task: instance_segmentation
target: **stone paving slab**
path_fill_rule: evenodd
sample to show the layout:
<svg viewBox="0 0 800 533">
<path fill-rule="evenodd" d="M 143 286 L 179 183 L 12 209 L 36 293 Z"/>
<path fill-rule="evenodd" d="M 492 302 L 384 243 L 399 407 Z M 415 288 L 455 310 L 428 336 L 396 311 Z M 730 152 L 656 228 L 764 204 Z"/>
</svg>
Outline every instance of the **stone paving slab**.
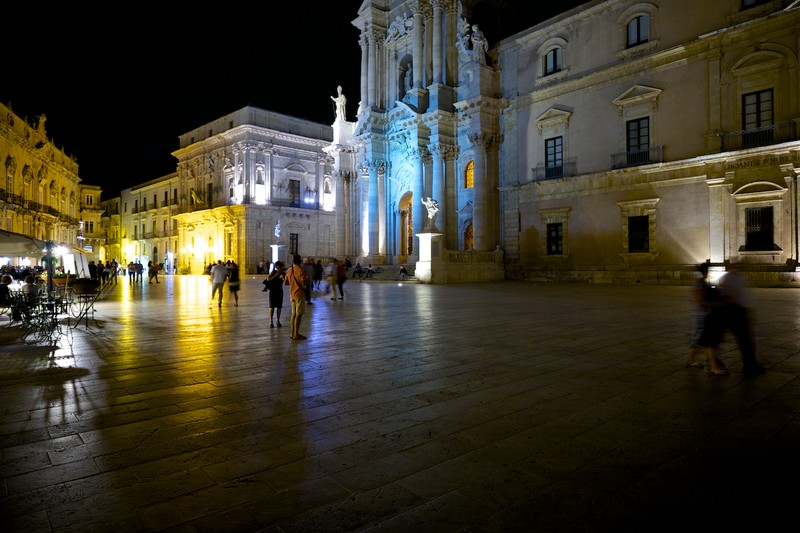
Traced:
<svg viewBox="0 0 800 533">
<path fill-rule="evenodd" d="M 793 521 L 794 489 L 800 480 L 798 461 L 800 393 L 800 290 L 756 288 L 756 344 L 766 375 L 743 378 L 737 349 L 728 335 L 720 350 L 732 374 L 722 378 L 682 367 L 691 327 L 688 287 L 503 282 L 455 285 L 346 282 L 344 301 L 317 294 L 300 328 L 307 341 L 290 341 L 288 296 L 283 309 L 282 328 L 269 329 L 261 276 L 245 276 L 237 307 L 226 289 L 222 308 L 211 300 L 208 279 L 202 276 L 162 276 L 161 283 L 130 286 L 125 278 L 103 293 L 88 321 L 64 317 L 58 346 L 29 345 L 18 340 L 19 331 L 0 318 L 0 440 L 2 489 L 0 531 L 271 531 L 275 532 L 370 531 L 492 532 L 521 531 L 696 531 L 731 527 L 775 530 Z"/>
</svg>

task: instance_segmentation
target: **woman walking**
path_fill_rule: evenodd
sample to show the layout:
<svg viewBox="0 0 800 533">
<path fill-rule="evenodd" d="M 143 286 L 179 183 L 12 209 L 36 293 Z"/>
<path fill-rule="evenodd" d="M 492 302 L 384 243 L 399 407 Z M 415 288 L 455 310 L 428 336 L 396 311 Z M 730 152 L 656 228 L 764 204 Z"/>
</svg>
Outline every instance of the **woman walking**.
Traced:
<svg viewBox="0 0 800 533">
<path fill-rule="evenodd" d="M 284 268 L 282 261 L 275 261 L 273 270 L 268 276 L 266 280 L 267 289 L 269 290 L 269 310 L 270 328 L 279 327 L 283 327 L 280 321 L 283 303 Z M 273 320 L 277 317 L 277 321 Z"/>
</svg>

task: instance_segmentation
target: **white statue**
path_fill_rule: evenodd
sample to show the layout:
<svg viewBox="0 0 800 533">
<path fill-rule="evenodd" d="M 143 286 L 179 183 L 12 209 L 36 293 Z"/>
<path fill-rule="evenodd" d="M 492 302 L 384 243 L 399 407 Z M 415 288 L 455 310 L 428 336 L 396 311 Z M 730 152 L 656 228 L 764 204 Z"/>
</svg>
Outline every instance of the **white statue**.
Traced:
<svg viewBox="0 0 800 533">
<path fill-rule="evenodd" d="M 278 220 L 275 225 L 274 230 L 274 235 L 276 238 L 280 238 L 281 229 L 281 225 L 280 220 Z"/>
<path fill-rule="evenodd" d="M 471 39 L 474 58 L 477 63 L 484 65 L 486 64 L 486 54 L 488 51 L 488 43 L 482 31 L 479 29 L 477 24 L 472 25 L 472 34 Z"/>
<path fill-rule="evenodd" d="M 437 201 L 431 197 L 422 197 L 421 201 L 427 210 L 428 217 L 429 223 L 429 228 L 436 228 L 435 220 L 439 210 L 438 201 Z"/>
<path fill-rule="evenodd" d="M 336 120 L 346 121 L 346 97 L 342 93 L 342 86 L 337 86 L 338 96 L 336 97 L 331 96 L 331 98 L 335 104 L 336 116 Z"/>
</svg>

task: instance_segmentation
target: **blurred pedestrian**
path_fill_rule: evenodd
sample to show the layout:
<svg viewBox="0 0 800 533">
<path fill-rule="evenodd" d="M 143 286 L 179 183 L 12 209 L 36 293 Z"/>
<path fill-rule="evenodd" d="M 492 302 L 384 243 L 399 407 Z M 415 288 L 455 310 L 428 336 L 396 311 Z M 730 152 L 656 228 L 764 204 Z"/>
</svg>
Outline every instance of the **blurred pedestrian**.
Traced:
<svg viewBox="0 0 800 533">
<path fill-rule="evenodd" d="M 722 340 L 724 332 L 723 307 L 723 300 L 719 290 L 708 283 L 709 263 L 701 263 L 697 268 L 699 275 L 695 280 L 691 289 L 691 295 L 694 306 L 694 331 L 690 341 L 689 351 L 685 360 L 685 366 L 689 367 L 704 368 L 704 363 L 697 361 L 698 352 L 706 351 L 707 360 L 710 366 L 709 373 L 722 376 L 729 374 L 717 357 L 718 347 Z"/>
<path fill-rule="evenodd" d="M 720 279 L 719 286 L 726 303 L 725 312 L 726 325 L 736 339 L 742 359 L 744 375 L 751 376 L 764 373 L 765 369 L 756 361 L 755 348 L 752 331 L 752 316 L 754 304 L 754 296 L 745 277 L 741 272 L 740 267 L 737 263 L 730 263 L 726 272 Z"/>
<path fill-rule="evenodd" d="M 234 299 L 235 303 L 235 307 L 238 307 L 238 302 L 239 300 L 238 293 L 240 289 L 240 271 L 239 267 L 235 262 L 231 260 L 227 266 L 228 276 L 228 282 L 229 290 Z"/>
<path fill-rule="evenodd" d="M 326 295 L 332 291 L 332 296 L 331 300 L 337 300 L 337 259 L 332 257 L 330 261 L 325 270 L 326 279 L 328 286 L 326 290 Z"/>
<path fill-rule="evenodd" d="M 227 269 L 220 259 L 212 266 L 210 270 L 212 289 L 211 297 L 212 301 L 218 292 L 218 306 L 221 307 L 223 299 L 223 290 L 225 282 L 227 278 Z"/>
<path fill-rule="evenodd" d="M 314 271 L 314 261 L 312 257 L 308 257 L 304 259 L 302 266 L 308 278 L 306 289 L 306 302 L 309 306 L 313 303 L 311 298 L 312 294 L 312 290 Z"/>
</svg>

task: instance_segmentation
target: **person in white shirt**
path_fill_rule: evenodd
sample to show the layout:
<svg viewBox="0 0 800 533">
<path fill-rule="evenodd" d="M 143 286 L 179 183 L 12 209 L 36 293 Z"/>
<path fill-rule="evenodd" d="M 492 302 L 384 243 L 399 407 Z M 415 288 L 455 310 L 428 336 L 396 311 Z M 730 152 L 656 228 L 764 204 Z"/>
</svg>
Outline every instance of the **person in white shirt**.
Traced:
<svg viewBox="0 0 800 533">
<path fill-rule="evenodd" d="M 224 286 L 228 274 L 228 270 L 221 260 L 218 260 L 216 264 L 211 269 L 210 273 L 211 277 L 212 289 L 211 299 L 213 300 L 217 292 L 218 294 L 218 306 L 221 307 L 223 298 Z"/>
</svg>

